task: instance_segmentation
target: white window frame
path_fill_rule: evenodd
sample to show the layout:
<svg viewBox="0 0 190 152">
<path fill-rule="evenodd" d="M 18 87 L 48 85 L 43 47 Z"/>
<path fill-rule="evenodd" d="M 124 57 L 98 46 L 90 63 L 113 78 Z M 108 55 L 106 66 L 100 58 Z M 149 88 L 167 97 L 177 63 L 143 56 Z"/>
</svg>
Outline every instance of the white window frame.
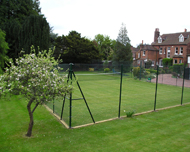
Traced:
<svg viewBox="0 0 190 152">
<path fill-rule="evenodd" d="M 175 55 L 178 55 L 178 47 L 175 47 Z"/>
<path fill-rule="evenodd" d="M 145 51 L 143 51 L 143 56 L 145 56 Z"/>
<path fill-rule="evenodd" d="M 162 39 L 160 35 L 158 38 L 158 43 L 162 43 Z"/>
<path fill-rule="evenodd" d="M 179 42 L 184 42 L 184 36 L 181 34 L 179 37 Z"/>
<path fill-rule="evenodd" d="M 179 62 L 179 64 L 182 63 L 182 59 L 180 59 Z"/>
<path fill-rule="evenodd" d="M 152 66 L 156 65 L 155 64 L 155 61 L 152 61 L 151 67 Z"/>
<path fill-rule="evenodd" d="M 180 47 L 180 55 L 183 55 L 183 47 Z"/>
<path fill-rule="evenodd" d="M 162 54 L 162 48 L 159 49 L 159 54 Z"/>
<path fill-rule="evenodd" d="M 140 53 L 138 53 L 138 58 L 140 58 Z"/>
<path fill-rule="evenodd" d="M 163 67 L 162 59 L 160 59 L 159 62 L 159 67 Z"/>
<path fill-rule="evenodd" d="M 171 53 L 170 48 L 169 46 L 167 49 L 167 58 L 170 58 L 171 54 L 169 53 Z"/>
</svg>

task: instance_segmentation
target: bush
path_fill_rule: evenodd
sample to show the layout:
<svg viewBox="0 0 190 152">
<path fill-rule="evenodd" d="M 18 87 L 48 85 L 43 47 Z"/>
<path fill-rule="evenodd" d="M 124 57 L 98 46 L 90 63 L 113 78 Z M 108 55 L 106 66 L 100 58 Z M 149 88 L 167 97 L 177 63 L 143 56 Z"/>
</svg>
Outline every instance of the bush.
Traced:
<svg viewBox="0 0 190 152">
<path fill-rule="evenodd" d="M 110 69 L 109 68 L 105 68 L 104 71 L 106 73 L 110 71 Z"/>
<path fill-rule="evenodd" d="M 181 74 L 183 70 L 183 65 L 185 64 L 182 63 L 180 64 L 174 64 L 173 67 L 173 72 L 176 72 L 177 74 Z"/>
<path fill-rule="evenodd" d="M 151 73 L 157 73 L 157 70 L 151 69 L 147 69 L 145 70 Z"/>
<path fill-rule="evenodd" d="M 126 114 L 127 117 L 132 117 L 134 115 L 135 111 L 133 110 L 129 111 L 127 111 Z M 124 111 L 125 113 L 125 110 Z"/>
<path fill-rule="evenodd" d="M 133 76 L 138 78 L 140 74 L 140 67 L 134 67 L 133 70 Z"/>
<path fill-rule="evenodd" d="M 163 64 L 164 67 L 168 66 L 172 66 L 173 60 L 172 58 L 165 58 L 162 60 Z"/>
</svg>

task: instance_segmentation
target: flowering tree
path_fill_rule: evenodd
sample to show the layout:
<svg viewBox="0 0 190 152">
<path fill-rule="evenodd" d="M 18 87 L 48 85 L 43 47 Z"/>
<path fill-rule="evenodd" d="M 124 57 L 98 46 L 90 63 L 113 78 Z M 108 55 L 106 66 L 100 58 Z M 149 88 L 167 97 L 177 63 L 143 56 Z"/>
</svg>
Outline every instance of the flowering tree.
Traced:
<svg viewBox="0 0 190 152">
<path fill-rule="evenodd" d="M 58 65 L 58 60 L 55 60 L 52 56 L 54 51 L 50 50 L 49 50 L 47 54 L 46 51 L 39 52 L 36 56 L 34 48 L 32 46 L 31 52 L 33 53 L 29 54 L 26 54 L 18 59 L 16 59 L 16 65 L 13 64 L 12 60 L 10 60 L 10 67 L 6 68 L 6 72 L 0 77 L 0 96 L 3 94 L 9 93 L 13 93 L 18 92 L 26 97 L 27 101 L 27 109 L 29 114 L 30 120 L 28 131 L 26 135 L 26 136 L 30 137 L 32 134 L 32 130 L 34 122 L 33 119 L 33 114 L 38 105 L 43 103 L 52 101 L 53 99 L 61 96 L 62 98 L 66 93 L 70 93 L 73 89 L 71 85 L 68 85 L 66 80 L 65 79 L 65 75 L 64 77 L 59 75 L 60 66 L 59 68 Z M 34 108 L 31 107 L 32 104 L 35 104 Z"/>
</svg>

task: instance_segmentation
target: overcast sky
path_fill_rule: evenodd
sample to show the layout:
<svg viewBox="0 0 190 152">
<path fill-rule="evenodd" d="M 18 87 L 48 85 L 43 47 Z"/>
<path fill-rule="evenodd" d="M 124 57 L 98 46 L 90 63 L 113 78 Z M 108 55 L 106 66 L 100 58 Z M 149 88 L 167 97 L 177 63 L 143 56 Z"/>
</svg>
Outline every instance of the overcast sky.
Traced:
<svg viewBox="0 0 190 152">
<path fill-rule="evenodd" d="M 108 35 L 112 39 L 117 39 L 118 34 L 122 23 L 125 23 L 131 43 L 134 47 L 143 41 L 147 44 L 151 44 L 153 41 L 155 28 L 159 28 L 161 34 L 174 33 L 179 32 L 183 32 L 185 28 L 190 32 L 189 8 L 190 0 L 124 0 L 98 0 L 94 1 L 90 0 L 40 0 L 41 11 L 45 16 L 50 25 L 54 27 L 54 33 L 58 33 L 60 35 L 68 35 L 69 31 L 75 30 L 83 36 L 88 38 L 92 40 L 98 34 Z"/>
</svg>

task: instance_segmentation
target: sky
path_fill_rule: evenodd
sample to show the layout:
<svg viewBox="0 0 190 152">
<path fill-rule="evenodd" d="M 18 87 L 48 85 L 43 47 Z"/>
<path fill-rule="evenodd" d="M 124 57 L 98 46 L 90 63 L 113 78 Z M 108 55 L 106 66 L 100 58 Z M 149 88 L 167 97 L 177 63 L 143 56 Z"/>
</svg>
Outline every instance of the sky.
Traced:
<svg viewBox="0 0 190 152">
<path fill-rule="evenodd" d="M 58 34 L 59 36 L 64 35 L 68 35 L 70 31 L 76 31 L 81 34 L 81 36 L 93 40 L 96 34 L 100 34 L 109 36 L 111 40 L 112 39 L 116 40 L 122 23 L 124 23 L 128 32 L 128 36 L 131 41 L 131 45 L 135 47 L 143 41 L 144 44 L 151 44 L 154 39 L 154 32 L 156 28 L 159 28 L 160 34 L 184 32 L 185 27 L 189 32 L 190 30 L 189 12 L 190 13 L 189 7 L 190 1 L 188 0 L 125 0 L 98 0 L 94 1 L 90 0 L 40 0 L 41 13 L 45 16 L 50 25 L 54 30 L 53 32 Z"/>
</svg>

